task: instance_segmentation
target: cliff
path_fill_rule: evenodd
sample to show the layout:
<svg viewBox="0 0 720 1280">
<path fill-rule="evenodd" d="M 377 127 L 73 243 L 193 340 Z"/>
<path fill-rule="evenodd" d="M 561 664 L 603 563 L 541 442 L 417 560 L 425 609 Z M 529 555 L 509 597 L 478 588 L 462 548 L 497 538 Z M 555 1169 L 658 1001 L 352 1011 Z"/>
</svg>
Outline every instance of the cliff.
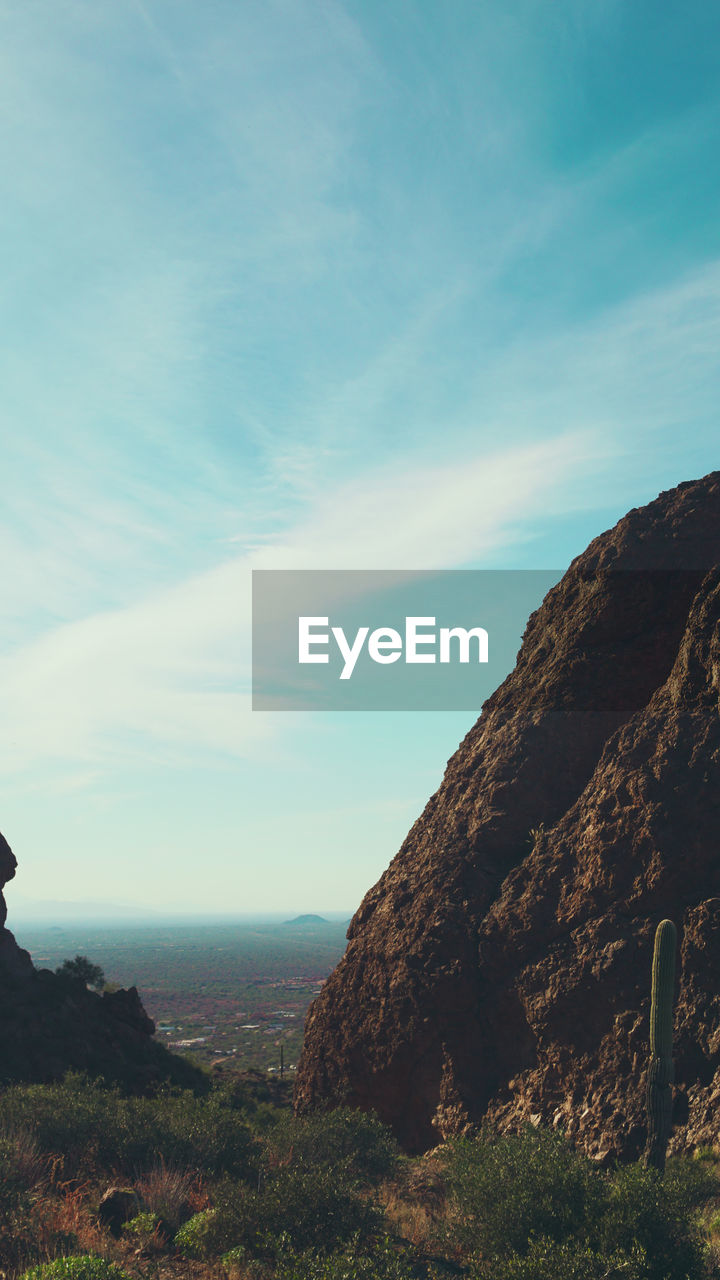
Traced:
<svg viewBox="0 0 720 1280">
<path fill-rule="evenodd" d="M 675 1147 L 717 1138 L 711 1117 L 720 1099 L 720 718 L 717 711 L 720 682 L 720 472 L 665 493 L 593 541 L 529 620 L 515 669 L 494 695 L 448 765 L 443 781 L 380 881 L 367 895 L 349 926 L 347 952 L 310 1010 L 296 1088 L 298 1110 L 343 1100 L 379 1112 L 409 1151 L 423 1150 L 487 1116 L 507 1130 L 529 1118 L 563 1126 L 594 1156 L 638 1154 L 644 1140 L 644 1089 L 652 936 L 659 918 L 674 918 L 680 935 L 676 1052 Z"/>
<path fill-rule="evenodd" d="M 6 926 L 7 908 L 1 889 L 15 874 L 17 862 L 8 842 L 0 834 L 0 1084 L 18 1080 L 43 1082 L 59 1079 L 69 1070 L 82 1071 L 133 1091 L 144 1091 L 166 1081 L 192 1088 L 204 1088 L 203 1073 L 153 1040 L 155 1026 L 145 1012 L 135 987 L 101 995 L 86 989 L 83 983 L 45 970 L 36 970 L 27 951 L 20 948 Z"/>
</svg>

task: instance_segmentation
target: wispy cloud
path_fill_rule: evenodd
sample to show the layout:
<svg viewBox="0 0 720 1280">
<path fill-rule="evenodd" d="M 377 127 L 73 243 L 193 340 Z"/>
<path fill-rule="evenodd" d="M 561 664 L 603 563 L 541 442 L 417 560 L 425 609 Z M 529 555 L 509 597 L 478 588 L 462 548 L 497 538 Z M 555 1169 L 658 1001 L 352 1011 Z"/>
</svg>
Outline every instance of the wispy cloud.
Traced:
<svg viewBox="0 0 720 1280">
<path fill-rule="evenodd" d="M 296 506 L 290 520 L 273 511 L 273 525 L 254 549 L 221 561 L 222 541 L 215 542 L 212 568 L 176 577 L 175 586 L 131 592 L 121 608 L 80 612 L 67 626 L 35 619 L 35 640 L 17 645 L 0 663 L 0 688 L 5 722 L 14 728 L 3 750 L 3 768 L 20 772 L 48 760 L 68 762 L 72 773 L 160 755 L 170 760 L 247 754 L 272 741 L 277 729 L 248 710 L 250 571 L 254 568 L 431 568 L 500 563 L 514 545 L 525 542 L 532 557 L 532 539 L 550 511 L 556 516 L 622 500 L 622 488 L 635 495 L 641 482 L 653 497 L 653 471 L 667 462 L 650 457 L 653 436 L 660 424 L 671 433 L 694 413 L 697 433 L 716 402 L 718 376 L 715 361 L 720 325 L 720 265 L 715 264 L 673 286 L 609 309 L 580 327 L 515 343 L 477 382 L 474 395 L 435 436 L 425 431 L 407 455 L 394 447 L 349 478 L 347 460 L 330 450 L 316 458 L 301 445 L 296 456 Z M 342 393 L 350 439 L 371 405 L 379 415 L 395 394 L 395 382 L 383 361 L 367 370 L 356 420 L 352 417 L 357 380 Z M 137 534 L 132 555 L 140 559 L 154 528 L 142 525 L 148 509 L 148 494 L 136 510 L 130 505 L 114 516 Z M 399 381 L 414 377 L 429 335 L 421 329 L 405 344 Z M 82 524 L 59 527 L 87 571 L 92 559 Z M 29 557 L 18 540 L 8 547 L 21 568 L 47 572 L 39 548 Z M 212 503 L 212 491 L 202 490 L 202 503 Z"/>
<path fill-rule="evenodd" d="M 387 468 L 340 487 L 280 542 L 230 561 L 126 609 L 108 612 L 57 628 L 0 661 L 0 694 L 5 722 L 14 728 L 3 749 L 4 768 L 21 771 L 44 760 L 107 767 L 132 755 L 134 762 L 163 750 L 174 756 L 252 752 L 271 731 L 266 718 L 250 715 L 247 694 L 249 674 L 250 573 L 253 568 L 431 568 L 467 564 L 492 554 L 519 536 L 550 500 L 560 508 L 573 480 L 597 462 L 598 444 L 586 436 L 558 438 L 526 449 L 476 457 L 438 469 L 417 467 Z"/>
</svg>

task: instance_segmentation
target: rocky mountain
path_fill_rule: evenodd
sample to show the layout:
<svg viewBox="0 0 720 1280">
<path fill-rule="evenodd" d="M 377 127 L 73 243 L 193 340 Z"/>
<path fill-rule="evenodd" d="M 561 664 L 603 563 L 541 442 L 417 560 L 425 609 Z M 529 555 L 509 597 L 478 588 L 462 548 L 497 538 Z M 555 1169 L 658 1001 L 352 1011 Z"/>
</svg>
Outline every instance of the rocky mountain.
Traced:
<svg viewBox="0 0 720 1280">
<path fill-rule="evenodd" d="M 720 1072 L 720 472 L 661 494 L 592 542 L 529 620 L 515 669 L 483 707 L 482 714 L 448 764 L 444 780 L 377 885 L 369 891 L 351 923 L 346 954 L 310 1010 L 296 1088 L 298 1110 L 343 1100 L 379 1112 L 409 1151 L 420 1151 L 488 1116 L 506 1131 L 527 1119 L 560 1126 L 596 1157 L 638 1154 L 644 1142 L 644 1093 L 652 939 L 657 921 L 670 916 L 679 929 L 674 1148 L 717 1139 Z"/>
<path fill-rule="evenodd" d="M 2 891 L 7 883 L 15 877 L 17 861 L 11 848 L 4 836 L 0 833 L 0 983 L 9 980 L 21 980 L 32 975 L 35 971 L 29 954 L 18 946 L 12 933 L 6 928 L 7 906 Z"/>
<path fill-rule="evenodd" d="M 61 1078 L 68 1070 L 84 1071 L 133 1090 L 145 1090 L 167 1080 L 190 1088 L 202 1086 L 202 1073 L 154 1041 L 154 1024 L 145 1012 L 135 987 L 101 995 L 86 989 L 83 982 L 35 968 L 27 951 L 20 948 L 6 926 L 7 908 L 1 889 L 14 877 L 17 861 L 6 839 L 0 834 L 0 1084 L 15 1080 L 48 1081 Z"/>
</svg>

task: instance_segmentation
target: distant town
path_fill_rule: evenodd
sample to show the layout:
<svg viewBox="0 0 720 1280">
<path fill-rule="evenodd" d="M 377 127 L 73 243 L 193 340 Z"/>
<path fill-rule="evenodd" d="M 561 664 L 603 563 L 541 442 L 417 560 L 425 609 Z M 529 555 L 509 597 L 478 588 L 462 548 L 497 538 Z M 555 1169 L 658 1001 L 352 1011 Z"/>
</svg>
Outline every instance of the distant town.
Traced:
<svg viewBox="0 0 720 1280">
<path fill-rule="evenodd" d="M 245 923 L 214 925 L 68 925 L 63 928 L 26 927 L 18 930 L 18 940 L 30 950 L 37 967 L 55 968 L 66 959 L 82 953 L 102 967 L 109 988 L 137 986 L 145 1008 L 155 1022 L 157 1038 L 170 1049 L 188 1056 L 199 1065 L 293 1073 L 301 1050 L 306 1012 L 345 949 L 347 920 L 330 921 L 319 915 L 306 914 L 278 923 Z"/>
</svg>

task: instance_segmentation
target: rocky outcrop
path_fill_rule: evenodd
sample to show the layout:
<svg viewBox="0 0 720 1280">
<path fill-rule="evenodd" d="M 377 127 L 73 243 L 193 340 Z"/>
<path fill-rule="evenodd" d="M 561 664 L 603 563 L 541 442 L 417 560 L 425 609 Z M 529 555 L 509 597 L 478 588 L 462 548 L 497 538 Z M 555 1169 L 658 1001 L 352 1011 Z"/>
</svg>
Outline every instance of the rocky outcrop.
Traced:
<svg viewBox="0 0 720 1280">
<path fill-rule="evenodd" d="M 15 876 L 17 861 L 5 837 L 0 833 L 0 980 L 21 981 L 34 973 L 34 967 L 28 952 L 18 946 L 12 933 L 6 928 L 7 908 L 3 892 L 4 886 Z"/>
<path fill-rule="evenodd" d="M 487 1117 L 505 1129 L 531 1118 L 564 1127 L 593 1155 L 637 1154 L 644 1139 L 644 1090 L 652 935 L 663 915 L 676 920 L 680 937 L 674 1146 L 718 1138 L 712 1116 L 720 1097 L 720 640 L 720 472 L 666 493 L 595 540 L 530 619 L 514 671 L 485 705 L 480 718 L 449 763 L 444 780 L 383 877 L 368 894 L 350 925 L 348 951 L 310 1010 L 296 1088 L 297 1109 L 343 1100 L 379 1111 L 408 1150 L 421 1150 Z"/>
<path fill-rule="evenodd" d="M 154 1022 L 147 1016 L 135 987 L 101 995 L 87 989 L 81 980 L 34 968 L 29 954 L 18 946 L 12 934 L 5 928 L 6 904 L 0 892 L 0 1084 L 16 1081 L 50 1081 L 59 1079 L 70 1070 L 83 1071 L 135 1091 L 143 1091 L 168 1081 L 192 1088 L 206 1088 L 202 1072 L 153 1041 Z M 17 863 L 8 842 L 0 834 L 0 889 L 14 877 Z"/>
</svg>

